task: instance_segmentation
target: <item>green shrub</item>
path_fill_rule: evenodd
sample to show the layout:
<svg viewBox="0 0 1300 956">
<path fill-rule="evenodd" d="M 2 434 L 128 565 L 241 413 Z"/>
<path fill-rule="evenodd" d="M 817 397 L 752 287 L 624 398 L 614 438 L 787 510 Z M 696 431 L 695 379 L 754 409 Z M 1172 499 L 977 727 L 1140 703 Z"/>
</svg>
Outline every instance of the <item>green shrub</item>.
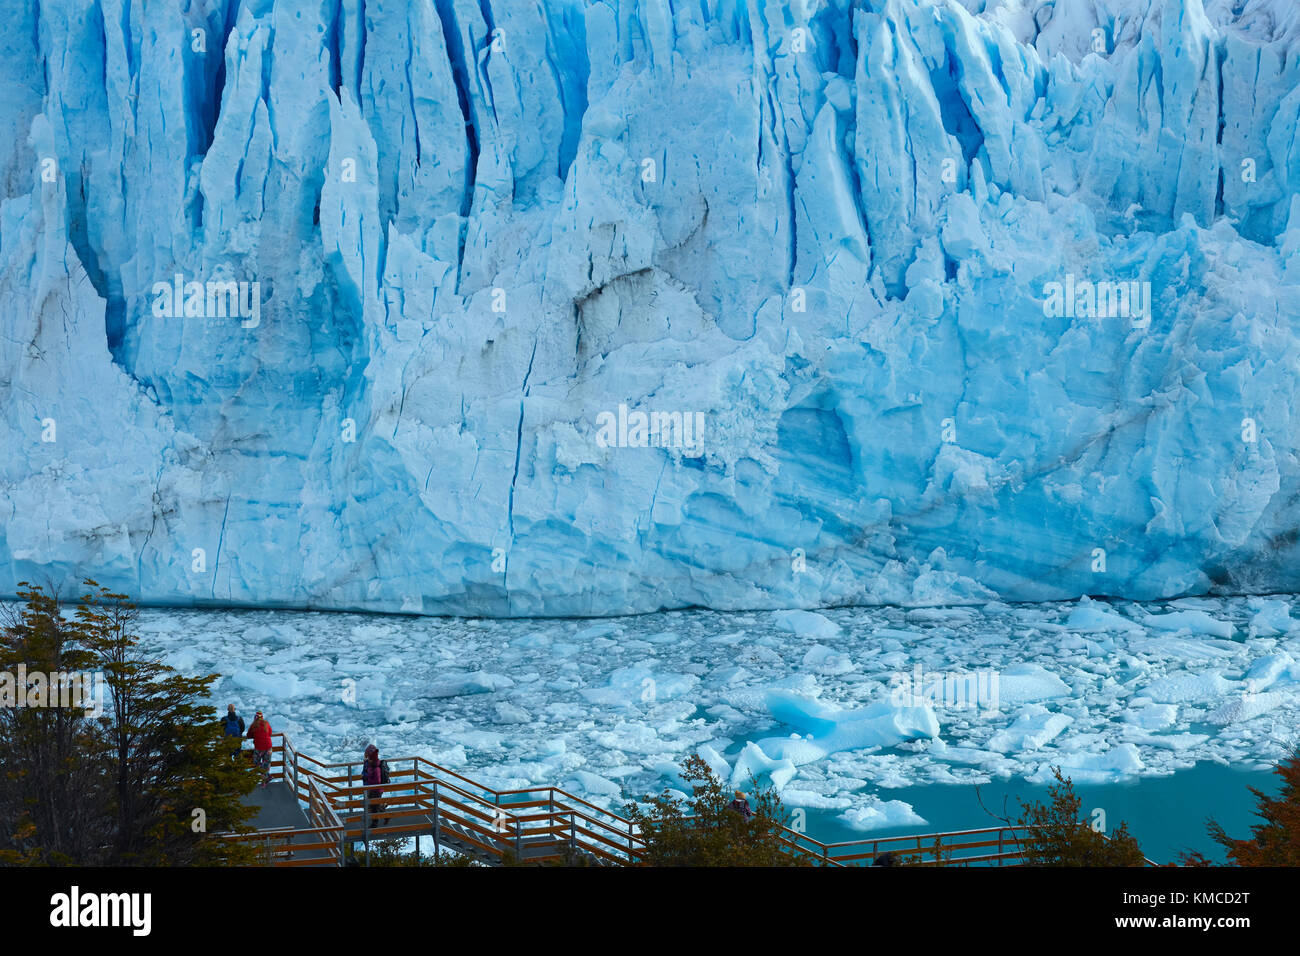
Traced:
<svg viewBox="0 0 1300 956">
<path fill-rule="evenodd" d="M 1145 865 L 1145 860 L 1137 842 L 1123 821 L 1109 838 L 1103 833 L 1095 830 L 1080 816 L 1081 800 L 1074 792 L 1072 781 L 1062 776 L 1060 768 L 1053 768 L 1054 784 L 1049 788 L 1050 802 L 1021 803 L 1021 814 L 1016 825 L 1028 828 L 1021 841 L 1024 865 L 1031 866 L 1071 867 L 1128 867 Z"/>
<path fill-rule="evenodd" d="M 751 788 L 755 796 L 752 817 L 747 820 L 738 812 L 729 808 L 730 792 L 715 776 L 707 763 L 695 753 L 685 761 L 682 776 L 692 787 L 693 795 L 688 801 L 677 798 L 666 792 L 647 799 L 648 807 L 629 804 L 626 812 L 646 842 L 641 862 L 650 866 L 811 866 L 813 861 L 787 851 L 783 829 L 787 817 L 774 788 L 758 788 L 756 780 Z"/>
</svg>

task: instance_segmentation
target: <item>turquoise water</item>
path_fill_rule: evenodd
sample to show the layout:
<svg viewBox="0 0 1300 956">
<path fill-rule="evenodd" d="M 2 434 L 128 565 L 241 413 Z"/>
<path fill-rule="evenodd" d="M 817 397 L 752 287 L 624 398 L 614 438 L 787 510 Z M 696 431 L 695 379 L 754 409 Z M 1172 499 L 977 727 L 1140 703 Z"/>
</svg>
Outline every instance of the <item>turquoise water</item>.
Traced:
<svg viewBox="0 0 1300 956">
<path fill-rule="evenodd" d="M 1125 821 L 1147 857 L 1157 863 L 1177 862 L 1178 854 L 1185 849 L 1199 850 L 1215 862 L 1223 862 L 1223 852 L 1207 836 L 1205 822 L 1212 815 L 1233 837 L 1244 838 L 1259 820 L 1254 814 L 1256 799 L 1247 788 L 1253 786 L 1274 797 L 1278 792 L 1279 777 L 1270 771 L 1247 771 L 1212 763 L 1198 763 L 1195 767 L 1168 776 L 1107 785 L 1075 785 L 1075 791 L 1082 801 L 1081 813 L 1088 819 L 1095 808 L 1104 809 L 1109 830 Z M 927 821 L 927 825 L 884 828 L 864 833 L 845 827 L 834 811 L 808 811 L 808 834 L 824 843 L 909 834 L 980 828 L 1001 825 L 988 811 L 1016 820 L 1019 814 L 1019 801 L 1048 800 L 1048 787 L 1014 779 L 980 785 L 978 797 L 974 786 L 936 785 L 875 790 L 880 799 L 906 801 Z"/>
</svg>

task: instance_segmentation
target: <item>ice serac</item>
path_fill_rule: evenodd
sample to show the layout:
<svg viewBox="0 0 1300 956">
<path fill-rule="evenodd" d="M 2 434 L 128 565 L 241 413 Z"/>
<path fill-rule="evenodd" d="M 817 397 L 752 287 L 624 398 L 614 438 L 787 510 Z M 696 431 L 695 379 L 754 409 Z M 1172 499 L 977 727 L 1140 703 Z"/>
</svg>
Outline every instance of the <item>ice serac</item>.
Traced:
<svg viewBox="0 0 1300 956">
<path fill-rule="evenodd" d="M 122 0 L 31 0 L 0 24 L 0 172 L 0 593 L 22 581 L 96 579 L 152 602 L 341 608 L 480 615 L 600 615 L 678 607 L 755 608 L 1300 590 L 1300 451 L 1293 423 L 1300 372 L 1300 13 L 1284 0 L 831 0 L 814 4 L 734 0 L 201 0 L 143 5 Z M 597 423 L 623 409 L 704 421 L 698 443 L 609 442 Z M 215 309 L 212 289 L 243 283 L 254 313 Z M 175 282 L 205 292 L 167 308 Z"/>
</svg>

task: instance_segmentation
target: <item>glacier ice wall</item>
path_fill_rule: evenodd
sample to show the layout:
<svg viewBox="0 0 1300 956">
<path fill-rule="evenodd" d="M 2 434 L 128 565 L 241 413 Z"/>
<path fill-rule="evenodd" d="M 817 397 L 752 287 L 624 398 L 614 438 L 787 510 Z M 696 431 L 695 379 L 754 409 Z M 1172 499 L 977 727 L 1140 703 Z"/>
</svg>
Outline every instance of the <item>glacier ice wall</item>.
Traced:
<svg viewBox="0 0 1300 956">
<path fill-rule="evenodd" d="M 603 615 L 683 606 L 770 607 L 1300 590 L 1296 409 L 1300 367 L 1300 15 L 1287 0 L 794 0 L 12 0 L 0 25 L 0 173 L 0 585 L 91 576 L 152 602 L 343 608 L 491 615 Z M 601 431 L 620 408 L 704 422 L 697 446 Z M 202 295 L 190 314 L 159 291 L 183 283 L 247 283 L 258 309 L 222 317 Z M 1075 291 L 1102 282 L 1138 292 L 1128 309 L 1090 307 Z"/>
</svg>

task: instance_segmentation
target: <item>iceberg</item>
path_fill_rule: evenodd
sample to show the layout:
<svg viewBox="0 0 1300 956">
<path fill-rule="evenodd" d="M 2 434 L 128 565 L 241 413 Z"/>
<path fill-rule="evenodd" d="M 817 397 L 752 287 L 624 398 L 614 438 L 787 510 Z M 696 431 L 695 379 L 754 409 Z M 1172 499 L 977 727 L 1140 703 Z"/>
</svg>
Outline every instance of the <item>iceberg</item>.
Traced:
<svg viewBox="0 0 1300 956">
<path fill-rule="evenodd" d="M 492 617 L 608 615 L 690 607 L 776 610 L 871 604 L 923 605 L 1300 591 L 1300 432 L 1300 19 L 1291 0 L 824 0 L 818 3 L 631 0 L 195 0 L 182 4 L 40 0 L 12 8 L 1 25 L 0 169 L 0 596 L 27 580 L 74 584 L 85 575 L 151 604 L 354 610 Z"/>
<path fill-rule="evenodd" d="M 1037 750 L 1055 738 L 1073 722 L 1073 718 L 1063 714 L 1051 713 L 1042 705 L 1029 704 L 1021 709 L 1008 727 L 995 733 L 987 743 L 988 749 L 1002 754 Z"/>
<path fill-rule="evenodd" d="M 892 746 L 906 741 L 937 739 L 940 730 L 937 717 L 930 705 L 896 706 L 886 698 L 858 709 L 838 707 L 805 695 L 781 689 L 772 689 L 766 693 L 766 706 L 773 719 L 804 733 L 786 738 L 767 738 L 757 743 L 762 752 L 791 760 L 796 764 L 808 763 L 838 752 Z"/>
<path fill-rule="evenodd" d="M 910 804 L 900 800 L 884 801 L 877 798 L 865 806 L 848 809 L 839 815 L 839 820 L 852 830 L 863 832 L 880 829 L 908 826 L 925 826 L 928 822 L 917 813 Z"/>
</svg>

